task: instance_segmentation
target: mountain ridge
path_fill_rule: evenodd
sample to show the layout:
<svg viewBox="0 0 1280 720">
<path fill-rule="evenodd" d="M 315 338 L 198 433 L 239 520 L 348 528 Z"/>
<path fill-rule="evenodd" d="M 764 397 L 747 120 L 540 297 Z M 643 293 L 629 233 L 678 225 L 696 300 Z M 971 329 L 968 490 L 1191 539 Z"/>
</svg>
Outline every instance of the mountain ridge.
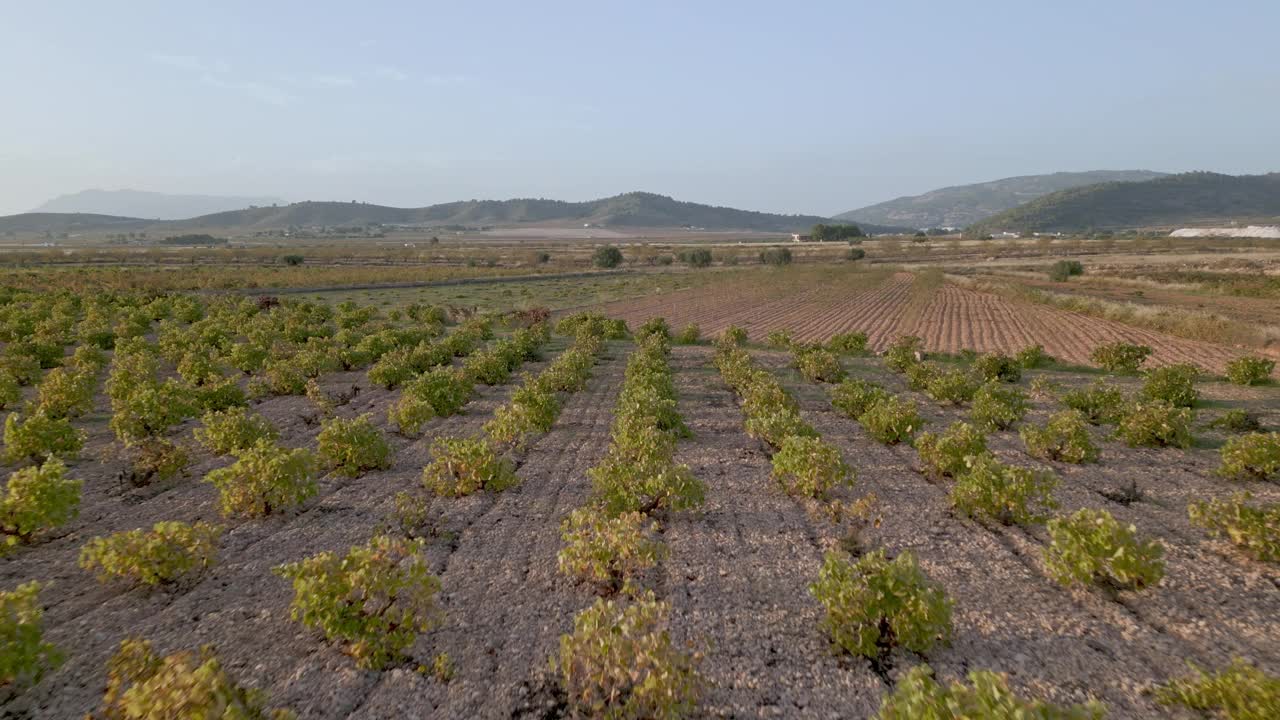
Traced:
<svg viewBox="0 0 1280 720">
<path fill-rule="evenodd" d="M 204 195 L 196 194 L 175 194 L 127 189 L 112 190 L 89 189 L 62 195 L 47 201 L 30 212 L 35 213 L 56 213 L 89 214 L 161 220 L 179 220 L 223 211 L 284 202 L 278 198 L 268 197 Z"/>
<path fill-rule="evenodd" d="M 984 182 L 943 187 L 918 195 L 901 197 L 838 214 L 835 219 L 890 225 L 904 225 L 917 228 L 942 227 L 964 227 L 1052 192 L 1101 182 L 1147 180 L 1165 176 L 1159 172 L 1144 170 L 1097 170 L 1081 172 L 1066 172 L 1008 177 Z"/>
</svg>

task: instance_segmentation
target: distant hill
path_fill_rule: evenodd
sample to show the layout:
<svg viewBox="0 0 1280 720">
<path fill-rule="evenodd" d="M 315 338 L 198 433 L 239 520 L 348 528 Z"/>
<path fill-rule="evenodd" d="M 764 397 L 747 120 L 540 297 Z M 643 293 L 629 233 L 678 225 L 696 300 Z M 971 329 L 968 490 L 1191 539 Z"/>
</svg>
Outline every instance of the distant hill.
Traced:
<svg viewBox="0 0 1280 720">
<path fill-rule="evenodd" d="M 1026 204 L 991 217 L 968 228 L 972 235 L 1000 231 L 1074 231 L 1150 227 L 1167 227 L 1237 220 L 1256 220 L 1280 217 L 1280 174 L 1234 176 L 1207 172 L 1193 172 L 1162 177 L 1142 182 L 1109 182 L 1051 193 Z"/>
<path fill-rule="evenodd" d="M 1163 173 L 1141 170 L 1125 171 L 1060 172 L 1051 174 L 1014 177 L 982 183 L 942 188 L 921 195 L 903 197 L 843 213 L 834 217 L 841 220 L 918 228 L 941 227 L 964 227 L 1052 192 L 1104 182 L 1127 181 L 1143 181 L 1161 177 Z"/>
<path fill-rule="evenodd" d="M 39 213 L 83 213 L 165 220 L 176 220 L 225 211 L 284 202 L 277 198 L 263 197 L 240 197 L 172 194 L 131 190 L 106 190 L 92 189 L 58 197 L 45 203 L 32 212 Z"/>
<path fill-rule="evenodd" d="M 135 217 L 84 216 L 84 220 L 76 221 L 76 229 L 107 228 L 127 229 L 125 225 L 141 224 L 157 232 L 203 229 L 242 230 L 293 227 L 391 225 L 424 226 L 468 226 L 538 224 L 590 224 L 603 227 L 666 228 L 688 227 L 709 230 L 784 232 L 804 230 L 831 219 L 817 216 L 772 214 L 679 201 L 669 197 L 645 192 L 633 192 L 583 203 L 542 199 L 474 200 L 448 203 L 419 208 L 400 208 L 357 202 L 307 202 L 230 210 L 179 220 L 160 222 L 139 220 Z M 30 213 L 0 218 L 0 232 L 65 231 L 66 219 L 62 216 Z M 906 229 L 873 225 L 861 225 L 869 233 L 895 232 Z"/>
<path fill-rule="evenodd" d="M 0 217 L 0 233 L 66 233 L 82 231 L 91 231 L 112 230 L 124 232 L 140 229 L 154 223 L 144 219 L 85 213 L 42 213 L 34 212 Z"/>
</svg>

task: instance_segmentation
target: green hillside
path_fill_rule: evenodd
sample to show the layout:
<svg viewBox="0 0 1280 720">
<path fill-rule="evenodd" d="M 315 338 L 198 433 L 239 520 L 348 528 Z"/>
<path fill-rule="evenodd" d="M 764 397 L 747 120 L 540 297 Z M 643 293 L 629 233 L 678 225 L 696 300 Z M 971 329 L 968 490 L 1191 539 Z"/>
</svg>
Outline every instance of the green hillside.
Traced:
<svg viewBox="0 0 1280 720">
<path fill-rule="evenodd" d="M 1004 231 L 1075 231 L 1148 227 L 1163 227 L 1243 220 L 1260 220 L 1280 218 L 1280 173 L 1250 176 L 1235 176 L 1205 172 L 1195 172 L 1168 176 L 1141 182 L 1109 182 L 1052 193 L 972 225 L 968 230 L 971 235 Z"/>
</svg>

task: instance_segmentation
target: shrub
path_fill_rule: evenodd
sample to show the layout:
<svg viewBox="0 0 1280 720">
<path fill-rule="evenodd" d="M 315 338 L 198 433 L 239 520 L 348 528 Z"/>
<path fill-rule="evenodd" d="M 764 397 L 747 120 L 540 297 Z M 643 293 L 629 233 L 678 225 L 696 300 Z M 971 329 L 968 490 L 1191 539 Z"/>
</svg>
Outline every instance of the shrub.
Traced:
<svg viewBox="0 0 1280 720">
<path fill-rule="evenodd" d="M 847 379 L 832 389 L 832 404 L 835 409 L 847 416 L 855 419 L 859 417 L 877 403 L 889 397 L 889 393 L 880 386 L 862 379 Z"/>
<path fill-rule="evenodd" d="M 670 327 L 664 317 L 653 317 L 643 322 L 634 335 L 638 343 L 652 336 L 657 336 L 669 341 L 671 337 Z"/>
<path fill-rule="evenodd" d="M 157 437 L 186 419 L 198 415 L 198 409 L 188 388 L 169 380 L 163 383 L 143 382 L 122 397 L 112 399 L 113 416 L 110 421 L 111 428 L 121 440 L 128 444 L 150 437 Z"/>
<path fill-rule="evenodd" d="M 1122 526 L 1107 511 L 1084 508 L 1067 517 L 1054 518 L 1047 523 L 1052 542 L 1045 552 L 1046 566 L 1051 577 L 1065 585 L 1093 583 L 1111 589 L 1139 589 L 1156 584 L 1164 576 L 1163 547 L 1156 541 L 1139 541 L 1134 525 Z"/>
<path fill-rule="evenodd" d="M 772 476 L 788 494 L 823 500 L 832 489 L 838 486 L 851 486 L 854 481 L 853 470 L 844 461 L 839 450 L 817 437 L 791 436 L 783 441 L 779 450 L 772 457 Z"/>
<path fill-rule="evenodd" d="M 689 324 L 683 328 L 675 338 L 676 343 L 684 345 L 691 345 L 696 344 L 700 341 L 701 333 L 699 326 L 695 324 Z"/>
<path fill-rule="evenodd" d="M 790 264 L 793 258 L 790 249 L 783 247 L 779 248 L 769 248 L 764 250 L 759 253 L 759 259 L 762 264 L 781 266 Z"/>
<path fill-rule="evenodd" d="M 698 268 L 708 267 L 712 264 L 713 258 L 711 250 L 704 248 L 683 250 L 678 253 L 679 259 L 691 267 Z"/>
<path fill-rule="evenodd" d="M 454 438 L 440 437 L 433 442 L 431 452 L 434 460 L 423 469 L 423 484 L 438 495 L 460 497 L 482 490 L 497 492 L 513 487 L 518 481 L 511 463 L 497 454 L 492 446 L 487 441 L 477 438 Z"/>
<path fill-rule="evenodd" d="M 1280 433 L 1252 433 L 1227 440 L 1221 450 L 1221 464 L 1217 471 L 1223 477 L 1236 480 L 1280 480 Z"/>
<path fill-rule="evenodd" d="M 934 362 L 928 361 L 923 361 L 907 366 L 904 372 L 909 389 L 919 392 L 925 391 L 930 383 L 942 373 L 942 368 Z"/>
<path fill-rule="evenodd" d="M 17 544 L 31 542 L 39 531 L 61 526 L 78 516 L 81 494 L 82 482 L 65 477 L 65 467 L 57 458 L 46 461 L 43 465 L 24 468 L 10 474 L 4 496 L 0 500 L 0 556 Z"/>
<path fill-rule="evenodd" d="M 1052 265 L 1047 272 L 1049 278 L 1056 282 L 1066 282 L 1070 277 L 1082 275 L 1084 271 L 1083 265 L 1079 261 L 1069 260 L 1059 260 Z"/>
<path fill-rule="evenodd" d="M 907 368 L 923 360 L 923 340 L 916 336 L 908 336 L 904 335 L 894 340 L 886 350 L 884 354 L 886 365 L 892 370 L 900 373 L 905 372 Z"/>
<path fill-rule="evenodd" d="M 52 418 L 77 418 L 92 410 L 94 395 L 97 385 L 97 378 L 95 373 L 71 371 L 65 368 L 55 368 L 48 371 L 38 388 L 36 411 Z"/>
<path fill-rule="evenodd" d="M 413 350 L 409 348 L 398 348 L 383 355 L 370 367 L 366 374 L 368 379 L 371 383 L 387 389 L 393 389 L 414 377 L 419 371 L 412 361 Z"/>
<path fill-rule="evenodd" d="M 836 355 L 828 350 L 820 349 L 808 349 L 803 352 L 797 354 L 794 361 L 795 366 L 806 380 L 815 383 L 832 383 L 842 381 L 846 375 L 845 371 Z"/>
<path fill-rule="evenodd" d="M 1274 562 L 1280 561 L 1280 504 L 1272 503 L 1257 508 L 1246 504 L 1253 496 L 1248 493 L 1238 493 L 1228 500 L 1211 500 L 1189 504 L 1188 511 L 1191 523 L 1206 529 L 1212 537 L 1226 536 L 1231 542 L 1259 560 Z"/>
<path fill-rule="evenodd" d="M 772 410 L 763 410 L 749 415 L 744 425 L 748 435 L 764 442 L 775 449 L 780 448 L 786 439 L 796 436 L 816 437 L 818 433 L 794 410 L 787 407 L 779 407 Z"/>
<path fill-rule="evenodd" d="M 1116 433 L 1117 437 L 1131 447 L 1140 447 L 1144 446 L 1189 448 L 1193 441 L 1190 430 L 1192 411 L 1186 408 L 1178 408 L 1162 403 L 1135 403 L 1121 418 L 1118 424 Z"/>
<path fill-rule="evenodd" d="M 678 511 L 699 507 L 705 501 L 705 485 L 690 472 L 689 467 L 673 463 L 670 448 L 661 448 L 660 443 L 669 442 L 670 437 L 652 427 L 640 432 L 633 448 L 621 449 L 615 446 L 601 463 L 589 471 L 596 500 L 607 514 L 614 515 L 629 512 L 651 513 L 659 510 Z"/>
<path fill-rule="evenodd" d="M 836 333 L 829 339 L 826 345 L 827 349 L 838 354 L 860 355 L 866 353 L 868 349 L 868 336 L 863 332 Z"/>
<path fill-rule="evenodd" d="M 1257 356 L 1243 356 L 1229 362 L 1226 367 L 1226 376 L 1230 382 L 1240 385 L 1258 385 L 1268 381 L 1276 365 L 1275 361 Z"/>
<path fill-rule="evenodd" d="M 531 434 L 547 432 L 551 428 L 560 412 L 560 402 L 555 393 L 545 388 L 536 380 L 529 378 L 514 394 L 509 403 L 496 409 L 494 417 L 481 428 L 494 442 L 503 445 L 522 447 Z"/>
<path fill-rule="evenodd" d="M 956 422 L 939 435 L 928 432 L 924 433 L 917 438 L 915 444 L 927 473 L 937 477 L 957 476 L 967 470 L 975 457 L 986 453 L 987 449 L 983 432 L 968 423 Z"/>
<path fill-rule="evenodd" d="M 157 522 L 149 532 L 141 529 L 118 532 L 106 537 L 95 537 L 82 547 L 79 558 L 79 565 L 86 570 L 98 569 L 99 580 L 105 582 L 114 577 L 152 586 L 174 582 L 184 577 L 198 574 L 215 562 L 218 542 L 222 528 L 202 522 L 191 525 L 180 521 Z"/>
<path fill-rule="evenodd" d="M 597 267 L 607 269 L 617 268 L 623 261 L 623 255 L 619 249 L 610 245 L 604 245 L 597 248 L 593 253 L 592 258 L 593 264 Z"/>
<path fill-rule="evenodd" d="M 557 667 L 571 713 L 578 716 L 624 719 L 675 720 L 693 715 L 702 684 L 696 670 L 699 657 L 683 653 L 672 643 L 668 629 L 669 605 L 655 600 L 651 593 L 628 603 L 601 598 L 575 618 L 573 632 L 561 636 Z"/>
<path fill-rule="evenodd" d="M 1028 408 L 1025 396 L 1022 392 L 1014 388 L 1007 388 L 995 383 L 988 382 L 976 391 L 972 400 L 971 419 L 978 427 L 986 431 L 1007 430 L 1023 418 Z"/>
<path fill-rule="evenodd" d="M 1198 399 L 1198 392 L 1195 388 L 1195 381 L 1201 372 L 1199 368 L 1189 364 L 1177 364 L 1154 369 L 1147 372 L 1141 394 L 1146 399 L 1155 402 L 1160 402 L 1177 407 L 1193 407 Z"/>
<path fill-rule="evenodd" d="M 929 579 L 919 567 L 914 555 L 908 550 L 889 560 L 884 550 L 878 550 L 851 561 L 840 551 L 827 551 L 818 581 L 810 586 L 810 592 L 826 609 L 824 626 L 837 647 L 848 653 L 882 661 L 894 647 L 900 646 L 916 652 L 926 652 L 939 642 L 949 642 L 951 631 L 951 603 L 940 586 Z"/>
<path fill-rule="evenodd" d="M 20 403 L 23 398 L 21 387 L 17 379 L 12 373 L 7 370 L 0 369 L 0 409 L 4 409 L 12 407 Z"/>
<path fill-rule="evenodd" d="M 366 414 L 350 420 L 335 417 L 325 421 L 317 437 L 319 456 L 337 471 L 350 477 L 357 477 L 367 470 L 390 468 L 392 451 L 379 429 L 373 423 L 370 415 Z"/>
<path fill-rule="evenodd" d="M 584 508 L 573 511 L 561 525 L 564 548 L 558 553 L 558 566 L 561 573 L 585 582 L 589 582 L 610 593 L 626 589 L 635 575 L 655 566 L 662 554 L 663 546 L 653 538 L 659 527 L 640 512 L 627 512 L 611 517 L 592 509 Z"/>
<path fill-rule="evenodd" d="M 1084 415 L 1077 410 L 1067 410 L 1052 415 L 1044 427 L 1032 426 L 1024 427 L 1020 433 L 1029 454 L 1036 457 L 1070 463 L 1083 463 L 1096 461 L 1098 457 L 1098 450 L 1091 440 Z"/>
<path fill-rule="evenodd" d="M 910 440 L 924 424 L 918 413 L 917 407 L 914 401 L 901 399 L 895 396 L 890 396 L 872 406 L 857 419 L 868 433 L 879 442 L 890 445 Z"/>
<path fill-rule="evenodd" d="M 933 670 L 927 665 L 918 665 L 909 670 L 882 703 L 876 720 L 916 720 L 923 718 L 942 720 L 969 718 L 988 720 L 1102 720 L 1106 709 L 1095 700 L 1083 705 L 1059 706 L 1034 699 L 1025 699 L 1013 694 L 1004 675 L 982 670 L 970 671 L 967 676 L 971 687 L 956 681 L 946 688 L 933 678 Z"/>
<path fill-rule="evenodd" d="M 221 510 L 224 516 L 258 517 L 298 505 L 318 492 L 315 477 L 317 461 L 314 455 L 306 449 L 284 449 L 267 439 L 259 439 L 250 447 L 239 452 L 235 464 L 208 472 L 204 480 L 219 489 Z"/>
<path fill-rule="evenodd" d="M 405 387 L 404 393 L 429 403 L 436 414 L 442 417 L 450 416 L 458 413 L 471 398 L 474 388 L 467 374 L 459 369 L 445 367 L 434 369 L 420 375 Z"/>
<path fill-rule="evenodd" d="M 405 392 L 388 409 L 388 422 L 397 426 L 399 433 L 407 437 L 415 437 L 420 435 L 423 424 L 437 416 L 431 403 Z"/>
<path fill-rule="evenodd" d="M 852 262 L 856 262 L 866 257 L 865 251 L 859 248 L 851 248 L 846 251 L 845 259 Z"/>
<path fill-rule="evenodd" d="M 768 332 L 765 341 L 767 346 L 776 350 L 787 350 L 791 348 L 793 341 L 789 331 L 784 329 Z"/>
<path fill-rule="evenodd" d="M 19 413 L 11 413 L 6 419 L 4 426 L 4 461 L 9 464 L 24 462 L 42 463 L 54 457 L 74 457 L 83 446 L 85 437 L 83 432 L 74 428 L 66 418 L 53 418 L 37 412 L 24 418 Z"/>
<path fill-rule="evenodd" d="M 981 383 L 978 378 L 966 370 L 958 369 L 953 369 L 944 372 L 929 381 L 926 388 L 926 392 L 931 399 L 941 403 L 949 403 L 957 406 L 972 400 Z"/>
<path fill-rule="evenodd" d="M 12 591 L 0 591 L 0 687 L 21 683 L 37 682 L 46 671 L 61 665 L 63 655 L 51 644 L 43 641 L 43 607 L 39 604 L 38 595 L 42 587 L 39 582 L 31 581 L 20 585 Z"/>
<path fill-rule="evenodd" d="M 294 592 L 291 615 L 294 620 L 323 631 L 328 639 L 344 642 L 361 668 L 379 669 L 400 658 L 420 632 L 427 632 L 437 625 L 440 612 L 435 601 L 440 582 L 432 575 L 420 541 L 381 535 L 371 539 L 367 545 L 354 547 L 343 557 L 331 552 L 323 552 L 299 562 L 278 566 L 274 572 L 292 581 Z"/>
<path fill-rule="evenodd" d="M 1152 348 L 1144 345 L 1138 345 L 1121 342 L 1114 342 L 1095 347 L 1090 356 L 1091 360 L 1101 367 L 1110 372 L 1117 373 L 1136 373 L 1140 367 L 1153 352 Z"/>
<path fill-rule="evenodd" d="M 1106 424 L 1118 422 L 1123 414 L 1127 402 L 1122 392 L 1117 388 L 1108 386 L 1101 382 L 1097 382 L 1088 388 L 1068 391 L 1062 394 L 1061 401 L 1066 407 L 1082 412 L 1088 422 L 1094 425 Z"/>
<path fill-rule="evenodd" d="M 1187 679 L 1178 679 L 1156 690 L 1156 700 L 1167 705 L 1181 705 L 1191 709 L 1206 712 L 1216 712 L 1218 716 L 1232 720 L 1268 720 L 1275 717 L 1276 710 L 1280 707 L 1280 677 L 1269 674 L 1237 657 L 1226 669 L 1214 674 L 1208 673 L 1192 665 L 1195 676 Z"/>
<path fill-rule="evenodd" d="M 1053 362 L 1054 358 L 1046 353 L 1042 345 L 1038 344 L 1034 344 L 1023 348 L 1015 356 L 1016 361 L 1023 369 L 1032 369 L 1044 366 Z"/>
<path fill-rule="evenodd" d="M 720 343 L 727 346 L 742 346 L 748 341 L 748 334 L 746 330 L 734 325 L 730 325 L 723 330 L 719 338 Z"/>
<path fill-rule="evenodd" d="M 129 468 L 121 473 L 121 477 L 134 487 L 142 487 L 156 480 L 167 480 L 175 476 L 190 464 L 190 456 L 185 448 L 167 440 L 156 438 L 149 438 L 131 447 L 127 448 L 123 456 Z"/>
<path fill-rule="evenodd" d="M 276 428 L 264 417 L 243 408 L 232 408 L 227 410 L 208 412 L 201 418 L 202 426 L 194 430 L 194 438 L 210 451 L 219 455 L 234 454 L 252 447 L 259 440 L 275 441 L 279 434 Z"/>
<path fill-rule="evenodd" d="M 1009 383 L 1017 383 L 1021 378 L 1022 365 L 1014 358 L 1000 353 L 988 353 L 979 356 L 973 363 L 973 368 L 985 381 L 995 381 Z"/>
<path fill-rule="evenodd" d="M 1248 411 L 1238 408 L 1225 411 L 1224 413 L 1207 424 L 1209 428 L 1215 428 L 1237 433 L 1261 431 L 1261 425 L 1257 417 Z"/>
<path fill-rule="evenodd" d="M 1058 482 L 1053 473 L 1021 467 L 1005 465 L 986 452 L 970 459 L 970 467 L 958 476 L 950 495 L 951 504 L 964 516 L 1007 525 L 1026 525 L 1043 522 L 1047 517 L 1047 512 L 1058 507 L 1052 493 Z"/>
</svg>

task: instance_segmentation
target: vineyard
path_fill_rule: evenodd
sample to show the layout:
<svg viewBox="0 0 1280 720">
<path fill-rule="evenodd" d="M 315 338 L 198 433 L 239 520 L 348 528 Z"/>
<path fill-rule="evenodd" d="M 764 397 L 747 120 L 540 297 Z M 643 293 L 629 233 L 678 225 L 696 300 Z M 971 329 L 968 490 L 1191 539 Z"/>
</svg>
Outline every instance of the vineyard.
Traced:
<svg viewBox="0 0 1280 720">
<path fill-rule="evenodd" d="M 1280 403 L 1271 356 L 1184 339 L 1049 307 L 1028 305 L 924 273 L 874 270 L 769 283 L 709 284 L 554 317 L 542 309 L 470 314 L 419 303 L 397 307 L 208 295 L 7 291 L 0 298 L 0 397 L 7 478 L 0 499 L 0 718 L 1109 717 L 1276 717 L 1280 702 Z"/>
</svg>

